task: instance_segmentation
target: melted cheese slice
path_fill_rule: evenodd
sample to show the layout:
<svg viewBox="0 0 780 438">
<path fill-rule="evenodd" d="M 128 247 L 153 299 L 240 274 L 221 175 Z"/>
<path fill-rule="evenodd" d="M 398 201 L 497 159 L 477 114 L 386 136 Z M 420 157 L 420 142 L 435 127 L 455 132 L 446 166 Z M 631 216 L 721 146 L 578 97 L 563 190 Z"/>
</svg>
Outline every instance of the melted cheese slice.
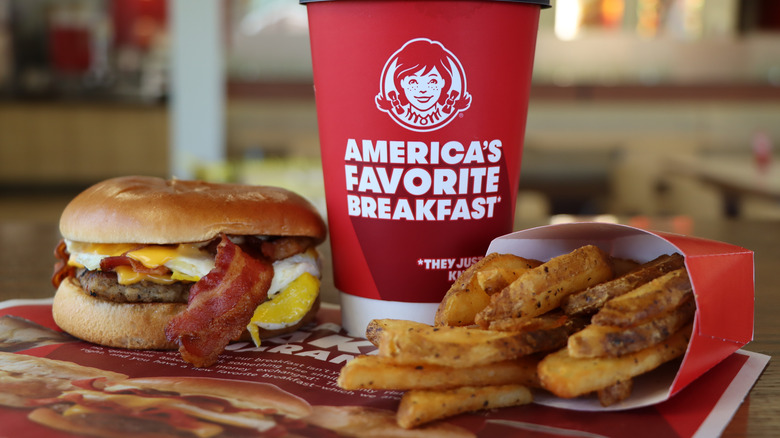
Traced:
<svg viewBox="0 0 780 438">
<path fill-rule="evenodd" d="M 151 268 L 162 266 L 169 268 L 172 272 L 171 276 L 150 275 L 133 271 L 129 266 L 120 267 L 116 269 L 119 283 L 126 285 L 146 280 L 161 284 L 168 284 L 178 281 L 187 281 L 196 282 L 214 268 L 214 257 L 196 244 L 162 245 L 149 245 L 140 247 L 136 244 L 101 244 L 65 241 L 70 254 L 69 265 L 79 267 L 84 267 L 90 270 L 99 270 L 101 260 L 108 257 L 125 255 L 140 262 L 145 266 Z"/>
</svg>

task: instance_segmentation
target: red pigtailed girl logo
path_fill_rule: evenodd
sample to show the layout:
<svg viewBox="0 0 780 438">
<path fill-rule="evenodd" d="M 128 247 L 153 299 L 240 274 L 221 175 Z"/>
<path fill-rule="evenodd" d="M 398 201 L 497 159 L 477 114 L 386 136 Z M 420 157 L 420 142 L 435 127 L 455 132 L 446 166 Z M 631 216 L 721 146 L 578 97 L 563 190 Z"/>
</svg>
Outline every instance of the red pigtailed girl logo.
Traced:
<svg viewBox="0 0 780 438">
<path fill-rule="evenodd" d="M 375 97 L 378 109 L 388 114 L 400 125 L 410 130 L 421 132 L 434 131 L 446 125 L 454 119 L 457 114 L 468 109 L 472 99 L 466 88 L 466 77 L 460 61 L 440 43 L 426 38 L 417 38 L 409 41 L 389 58 L 384 67 L 380 83 L 380 93 Z"/>
</svg>

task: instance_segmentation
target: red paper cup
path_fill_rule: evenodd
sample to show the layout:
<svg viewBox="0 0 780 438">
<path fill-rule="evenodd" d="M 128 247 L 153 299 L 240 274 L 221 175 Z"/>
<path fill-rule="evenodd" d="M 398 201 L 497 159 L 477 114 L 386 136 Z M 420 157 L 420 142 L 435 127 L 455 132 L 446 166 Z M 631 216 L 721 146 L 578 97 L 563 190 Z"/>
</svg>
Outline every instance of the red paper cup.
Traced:
<svg viewBox="0 0 780 438">
<path fill-rule="evenodd" d="M 363 335 L 367 323 L 374 318 L 398 318 L 431 323 L 438 303 L 460 273 L 483 256 L 491 240 L 512 230 L 540 8 L 549 7 L 549 1 L 392 1 L 354 0 L 304 1 L 308 11 L 316 100 L 335 282 L 341 292 L 342 324 L 350 334 Z"/>
</svg>

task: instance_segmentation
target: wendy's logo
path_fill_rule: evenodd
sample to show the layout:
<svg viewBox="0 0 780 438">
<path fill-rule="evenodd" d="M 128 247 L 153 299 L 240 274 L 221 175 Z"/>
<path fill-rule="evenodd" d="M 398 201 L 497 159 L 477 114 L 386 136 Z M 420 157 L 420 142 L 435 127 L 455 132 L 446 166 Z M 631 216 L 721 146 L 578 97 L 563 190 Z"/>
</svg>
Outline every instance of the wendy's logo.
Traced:
<svg viewBox="0 0 780 438">
<path fill-rule="evenodd" d="M 471 97 L 466 88 L 466 76 L 460 61 L 440 43 L 426 38 L 417 38 L 409 41 L 391 56 L 385 64 L 380 81 L 380 92 L 375 98 L 378 109 L 388 114 L 400 125 L 410 130 L 422 132 L 434 131 L 450 123 L 457 114 L 468 109 L 471 102 Z"/>
</svg>

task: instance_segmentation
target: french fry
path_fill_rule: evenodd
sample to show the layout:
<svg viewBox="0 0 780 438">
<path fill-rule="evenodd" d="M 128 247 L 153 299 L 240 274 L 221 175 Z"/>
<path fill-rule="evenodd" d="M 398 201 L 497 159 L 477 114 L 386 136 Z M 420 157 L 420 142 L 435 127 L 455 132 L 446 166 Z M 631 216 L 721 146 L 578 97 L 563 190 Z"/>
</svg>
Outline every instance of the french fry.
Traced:
<svg viewBox="0 0 780 438">
<path fill-rule="evenodd" d="M 682 327 L 690 322 L 695 312 L 695 302 L 692 297 L 668 313 L 634 327 L 625 328 L 592 324 L 580 331 L 571 335 L 568 339 L 567 347 L 570 357 L 580 358 L 609 356 L 618 356 L 640 350 L 663 341 Z"/>
<path fill-rule="evenodd" d="M 642 265 L 634 260 L 624 258 L 612 257 L 611 256 L 610 260 L 613 270 L 614 276 L 619 277 L 624 275 L 637 269 Z"/>
<path fill-rule="evenodd" d="M 684 267 L 684 259 L 680 254 L 676 253 L 671 255 L 664 255 L 642 265 L 636 269 L 612 280 L 592 286 L 585 290 L 571 295 L 565 300 L 562 306 L 564 312 L 571 315 L 590 314 L 597 312 L 605 303 L 611 299 L 624 294 L 649 281 L 671 271 Z"/>
<path fill-rule="evenodd" d="M 384 390 L 405 391 L 396 416 L 398 425 L 407 429 L 466 412 L 529 403 L 531 399 L 529 388 L 543 388 L 564 399 L 595 393 L 603 407 L 617 403 L 631 396 L 634 378 L 684 354 L 689 341 L 696 308 L 691 284 L 681 254 L 664 255 L 643 265 L 628 259 L 611 257 L 594 245 L 587 245 L 543 263 L 507 254 L 490 254 L 466 270 L 454 283 L 438 307 L 434 326 L 411 321 L 392 319 L 373 319 L 366 329 L 366 336 L 378 349 L 377 355 L 358 356 L 342 368 L 337 384 L 345 390 Z"/>
<path fill-rule="evenodd" d="M 442 391 L 416 390 L 407 392 L 403 395 L 398 409 L 397 420 L 400 426 L 409 429 L 437 420 L 468 412 L 529 404 L 532 400 L 532 395 L 529 389 L 521 385 L 500 385 L 502 386 L 464 387 Z"/>
<path fill-rule="evenodd" d="M 344 438 L 353 437 L 362 438 L 366 437 L 381 438 L 475 438 L 475 434 L 469 430 L 454 424 L 439 422 L 424 425 L 414 430 L 405 430 L 398 425 L 396 412 L 381 408 L 364 405 L 360 406 L 351 405 L 339 406 L 315 405 L 313 409 L 313 414 L 306 417 L 305 422 L 334 432 L 331 436 Z M 303 436 L 299 433 L 292 436 Z"/>
<path fill-rule="evenodd" d="M 426 364 L 400 364 L 391 358 L 373 356 L 358 356 L 346 364 L 342 369 L 337 382 L 339 387 L 347 390 L 370 389 L 382 390 L 447 389 L 464 386 L 481 386 L 511 384 L 520 384 L 531 387 L 539 387 L 536 370 L 538 359 L 526 357 L 471 367 L 459 368 Z"/>
<path fill-rule="evenodd" d="M 530 317 L 507 318 L 490 322 L 489 330 L 519 332 L 529 332 L 554 329 L 568 325 L 574 325 L 575 327 L 571 332 L 581 329 L 587 324 L 588 320 L 584 318 L 566 315 L 559 311 L 553 311 L 542 315 Z"/>
<path fill-rule="evenodd" d="M 398 363 L 405 364 L 435 364 L 454 367 L 469 367 L 518 358 L 535 352 L 533 346 L 528 344 L 524 333 L 503 332 L 465 327 L 432 327 L 431 326 L 398 331 L 383 330 L 381 335 L 379 346 L 379 356 L 390 357 Z"/>
<path fill-rule="evenodd" d="M 428 325 L 420 322 L 396 319 L 375 319 L 370 321 L 366 328 L 366 338 L 378 348 L 382 332 L 386 330 L 397 331 L 403 331 L 409 329 L 424 327 L 431 327 Z"/>
<path fill-rule="evenodd" d="M 514 281 L 522 274 L 527 271 L 542 264 L 542 262 L 537 260 L 524 258 L 510 254 L 501 254 L 487 264 L 478 269 L 475 276 L 479 287 L 482 288 L 487 295 L 492 295 L 500 291 Z"/>
<path fill-rule="evenodd" d="M 548 355 L 539 363 L 538 372 L 542 387 L 562 398 L 572 398 L 600 390 L 615 384 L 620 381 L 627 380 L 656 368 L 662 364 L 682 355 L 686 351 L 691 332 L 691 325 L 687 325 L 663 342 L 636 352 L 617 357 L 581 358 L 574 358 L 569 355 L 566 348 Z"/>
<path fill-rule="evenodd" d="M 526 272 L 500 292 L 492 296 L 489 305 L 477 314 L 475 320 L 481 327 L 487 327 L 491 321 L 509 317 L 536 316 L 546 313 L 558 307 L 566 296 L 612 278 L 613 274 L 609 256 L 596 246 L 586 245 L 571 252 L 554 258 Z"/>
<path fill-rule="evenodd" d="M 598 313 L 593 316 L 592 323 L 599 325 L 623 327 L 634 327 L 645 321 L 659 316 L 679 306 L 686 300 L 691 298 L 694 293 L 686 270 L 682 268 L 663 275 L 646 283 L 627 293 L 608 301 Z"/>
<path fill-rule="evenodd" d="M 469 267 L 457 279 L 446 293 L 437 310 L 434 321 L 436 326 L 466 326 L 474 324 L 474 316 L 490 302 L 489 295 L 499 291 L 518 277 L 527 270 L 540 264 L 539 261 L 526 259 L 510 254 L 491 253 Z"/>
<path fill-rule="evenodd" d="M 630 396 L 633 389 L 633 379 L 629 379 L 625 380 L 621 380 L 609 386 L 597 391 L 597 396 L 601 405 L 605 407 L 610 406 L 626 399 Z"/>
<path fill-rule="evenodd" d="M 509 318 L 491 322 L 489 330 L 504 331 L 517 333 L 528 347 L 529 354 L 536 352 L 541 352 L 555 350 L 567 344 L 568 336 L 582 329 L 590 322 L 585 318 L 577 316 L 568 316 L 556 311 L 536 317 Z"/>
</svg>

